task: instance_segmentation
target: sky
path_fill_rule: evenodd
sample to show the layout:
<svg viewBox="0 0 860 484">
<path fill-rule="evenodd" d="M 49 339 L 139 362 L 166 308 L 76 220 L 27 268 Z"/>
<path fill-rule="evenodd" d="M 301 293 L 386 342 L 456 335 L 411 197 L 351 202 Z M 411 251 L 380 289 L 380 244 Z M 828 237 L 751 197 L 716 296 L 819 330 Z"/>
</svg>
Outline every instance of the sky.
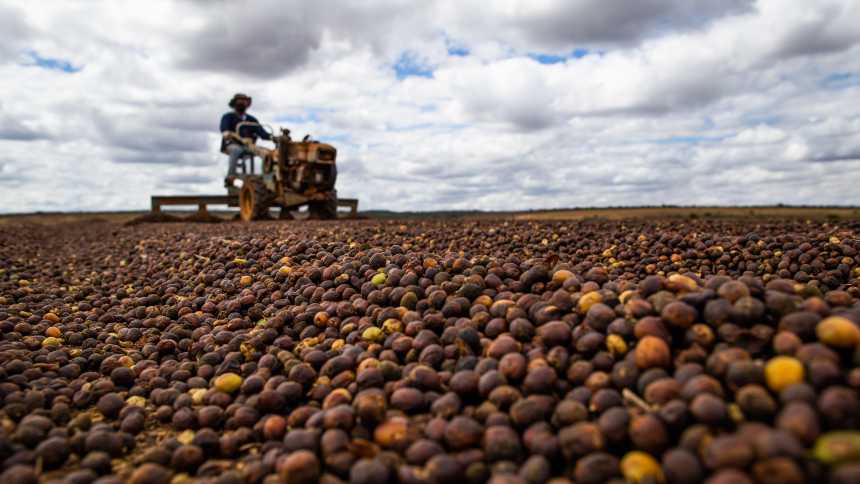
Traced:
<svg viewBox="0 0 860 484">
<path fill-rule="evenodd" d="M 246 92 L 255 99 L 249 112 L 273 127 L 289 127 L 297 138 L 307 133 L 338 148 L 338 195 L 360 199 L 360 209 L 417 210 L 505 210 L 595 206 L 808 204 L 859 205 L 860 193 L 860 0 L 512 0 L 214 1 L 40 1 L 37 9 L 30 2 L 0 0 L 0 212 L 143 209 L 153 194 L 222 194 L 227 158 L 219 152 L 218 122 L 234 92 Z"/>
</svg>

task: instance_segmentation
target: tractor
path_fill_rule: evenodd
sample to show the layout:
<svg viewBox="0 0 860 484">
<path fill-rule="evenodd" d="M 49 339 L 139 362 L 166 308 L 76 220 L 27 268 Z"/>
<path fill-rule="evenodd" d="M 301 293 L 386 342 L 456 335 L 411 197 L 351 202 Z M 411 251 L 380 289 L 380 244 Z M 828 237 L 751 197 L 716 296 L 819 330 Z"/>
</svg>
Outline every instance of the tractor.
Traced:
<svg viewBox="0 0 860 484">
<path fill-rule="evenodd" d="M 280 219 L 293 219 L 292 212 L 306 205 L 309 218 L 318 219 L 337 219 L 338 200 L 335 185 L 337 174 L 336 161 L 337 149 L 332 145 L 313 140 L 307 135 L 300 141 L 292 141 L 289 129 L 281 128 L 278 136 L 268 129 L 276 148 L 272 149 L 257 146 L 251 138 L 242 138 L 238 134 L 243 126 L 258 126 L 257 123 L 242 122 L 237 125 L 235 132 L 227 134 L 233 139 L 247 147 L 250 153 L 239 160 L 238 165 L 239 176 L 227 183 L 227 190 L 233 206 L 239 205 L 241 220 L 248 221 L 270 218 L 270 208 L 280 207 Z M 255 172 L 255 157 L 260 159 L 260 173 Z M 242 181 L 240 186 L 235 185 L 236 180 Z"/>
</svg>

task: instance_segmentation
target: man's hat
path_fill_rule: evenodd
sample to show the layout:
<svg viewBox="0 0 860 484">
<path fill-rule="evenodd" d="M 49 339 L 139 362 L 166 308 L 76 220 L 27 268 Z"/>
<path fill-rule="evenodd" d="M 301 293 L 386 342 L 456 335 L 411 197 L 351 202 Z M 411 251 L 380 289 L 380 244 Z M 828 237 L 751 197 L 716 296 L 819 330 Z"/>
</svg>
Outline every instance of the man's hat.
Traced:
<svg viewBox="0 0 860 484">
<path fill-rule="evenodd" d="M 241 99 L 247 100 L 248 104 L 248 106 L 250 106 L 252 102 L 252 98 L 249 96 L 245 94 L 241 93 L 236 93 L 229 102 L 228 106 L 232 108 L 235 106 L 236 101 L 240 100 Z"/>
</svg>

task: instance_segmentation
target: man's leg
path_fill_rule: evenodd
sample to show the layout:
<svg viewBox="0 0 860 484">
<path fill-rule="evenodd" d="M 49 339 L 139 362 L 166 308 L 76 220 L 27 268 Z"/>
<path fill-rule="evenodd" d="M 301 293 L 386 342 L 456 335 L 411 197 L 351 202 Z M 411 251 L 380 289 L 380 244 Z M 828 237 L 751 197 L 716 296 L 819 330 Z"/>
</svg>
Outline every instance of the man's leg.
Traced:
<svg viewBox="0 0 860 484">
<path fill-rule="evenodd" d="M 245 153 L 245 149 L 243 146 L 236 144 L 229 144 L 226 148 L 229 157 L 228 178 L 237 176 L 237 166 L 239 158 Z"/>
</svg>

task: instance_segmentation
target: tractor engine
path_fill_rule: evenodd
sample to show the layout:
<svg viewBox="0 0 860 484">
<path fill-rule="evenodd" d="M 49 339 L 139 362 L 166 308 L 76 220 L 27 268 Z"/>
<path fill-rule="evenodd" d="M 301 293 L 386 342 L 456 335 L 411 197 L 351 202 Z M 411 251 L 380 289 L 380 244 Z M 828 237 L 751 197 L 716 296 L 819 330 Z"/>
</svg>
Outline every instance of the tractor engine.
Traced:
<svg viewBox="0 0 860 484">
<path fill-rule="evenodd" d="M 285 178 L 289 188 L 300 193 L 333 191 L 337 177 L 336 160 L 336 149 L 331 145 L 315 141 L 287 142 L 279 145 L 279 158 L 286 161 L 284 168 L 288 171 Z"/>
</svg>

